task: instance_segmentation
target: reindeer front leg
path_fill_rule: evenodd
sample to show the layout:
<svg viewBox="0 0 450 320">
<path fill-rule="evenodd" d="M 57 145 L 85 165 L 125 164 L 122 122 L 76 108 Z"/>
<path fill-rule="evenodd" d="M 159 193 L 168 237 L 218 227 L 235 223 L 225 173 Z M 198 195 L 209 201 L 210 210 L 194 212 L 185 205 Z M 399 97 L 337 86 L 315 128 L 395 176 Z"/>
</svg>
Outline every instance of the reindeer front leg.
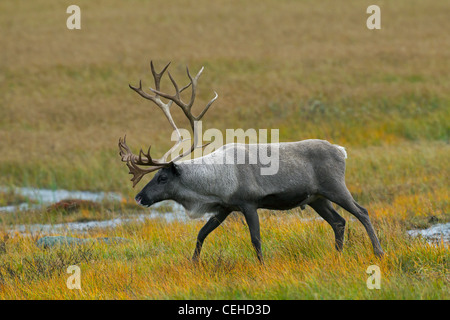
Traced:
<svg viewBox="0 0 450 320">
<path fill-rule="evenodd" d="M 223 222 L 227 217 L 230 213 L 232 211 L 226 210 L 224 208 L 224 210 L 211 217 L 207 222 L 201 229 L 198 234 L 195 251 L 194 252 L 192 259 L 193 262 L 196 263 L 198 262 L 203 242 L 204 242 L 205 238 Z"/>
<path fill-rule="evenodd" d="M 251 239 L 252 244 L 256 252 L 258 259 L 262 265 L 264 264 L 261 246 L 260 228 L 259 217 L 256 208 L 250 207 L 244 207 L 242 210 L 243 213 L 249 228 Z"/>
</svg>

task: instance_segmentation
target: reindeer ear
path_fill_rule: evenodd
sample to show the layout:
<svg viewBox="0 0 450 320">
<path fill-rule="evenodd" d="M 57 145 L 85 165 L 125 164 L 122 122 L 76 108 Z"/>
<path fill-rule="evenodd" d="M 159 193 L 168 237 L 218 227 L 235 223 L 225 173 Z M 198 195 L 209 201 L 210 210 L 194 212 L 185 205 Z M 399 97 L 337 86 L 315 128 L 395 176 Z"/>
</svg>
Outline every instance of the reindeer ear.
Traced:
<svg viewBox="0 0 450 320">
<path fill-rule="evenodd" d="M 179 171 L 179 166 L 177 165 L 173 162 L 171 162 L 170 167 L 171 172 L 176 176 L 180 176 L 181 174 L 180 169 Z"/>
</svg>

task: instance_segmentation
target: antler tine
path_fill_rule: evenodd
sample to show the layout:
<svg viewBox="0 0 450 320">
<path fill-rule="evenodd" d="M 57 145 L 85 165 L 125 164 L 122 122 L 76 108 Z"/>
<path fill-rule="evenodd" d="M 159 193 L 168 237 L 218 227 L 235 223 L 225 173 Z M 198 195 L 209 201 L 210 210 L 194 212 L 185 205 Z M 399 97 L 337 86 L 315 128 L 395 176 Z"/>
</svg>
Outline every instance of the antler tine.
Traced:
<svg viewBox="0 0 450 320">
<path fill-rule="evenodd" d="M 150 64 L 151 69 L 153 76 L 159 79 L 160 79 L 167 69 L 171 63 L 172 62 L 167 63 L 167 65 L 163 68 L 161 72 L 157 73 L 155 70 L 154 65 L 152 60 L 151 59 Z"/>
<path fill-rule="evenodd" d="M 133 175 L 133 176 L 131 180 L 133 183 L 133 187 L 141 180 L 143 176 L 147 174 L 160 169 L 162 167 L 153 167 L 149 169 L 143 169 L 139 167 L 133 162 L 129 160 L 128 160 L 126 164 L 129 169 L 129 173 Z"/>
<path fill-rule="evenodd" d="M 218 97 L 217 91 L 216 93 L 214 90 L 215 96 L 215 97 L 209 101 L 209 102 L 201 113 L 196 117 L 195 118 L 196 121 L 202 120 L 201 119 L 208 110 L 209 108 L 212 104 Z"/>
<path fill-rule="evenodd" d="M 170 61 L 165 67 L 164 67 L 160 73 L 156 73 L 153 63 L 153 61 L 150 62 L 151 69 L 155 82 L 155 87 L 158 92 L 160 89 L 160 81 L 163 75 L 168 68 L 171 63 Z M 176 83 L 169 72 L 168 73 L 169 77 L 175 87 L 179 99 L 179 94 L 189 87 L 190 85 L 191 87 L 191 83 L 190 83 L 185 86 L 180 90 L 178 90 L 178 87 Z M 171 99 L 168 104 L 170 106 L 173 102 Z M 158 98 L 159 94 L 155 93 L 157 95 L 154 97 Z M 153 91 L 151 87 L 150 90 L 152 90 Z"/>
<path fill-rule="evenodd" d="M 139 155 L 139 156 L 134 155 L 129 148 L 126 143 L 126 134 L 123 139 L 119 137 L 119 155 L 121 156 L 121 160 L 124 162 L 130 161 L 136 164 L 143 165 L 154 165 L 154 162 L 153 164 L 150 156 L 149 158 L 149 154 L 150 148 L 147 154 L 143 154 L 142 148 Z M 147 158 L 148 159 L 142 159 L 142 154 Z"/>
<path fill-rule="evenodd" d="M 210 142 L 200 146 L 198 146 L 198 140 L 197 135 L 195 135 L 196 129 L 195 131 L 194 124 L 192 124 L 192 129 L 194 133 L 194 141 L 190 149 L 179 155 L 176 158 L 172 159 L 172 162 L 176 161 L 183 158 L 191 153 L 197 148 L 203 148 L 212 143 Z M 201 119 L 215 100 L 219 97 L 218 96 L 217 92 L 213 92 L 215 93 L 215 97 L 209 101 L 209 102 L 201 113 L 196 117 L 192 117 L 197 121 L 201 120 Z"/>
<path fill-rule="evenodd" d="M 190 110 L 194 102 L 196 94 L 197 83 L 199 78 L 202 73 L 204 69 L 203 65 L 202 67 L 194 78 L 190 75 L 189 69 L 190 68 L 186 67 L 186 71 L 188 76 L 191 81 L 192 85 L 192 88 L 191 99 L 187 106 L 189 109 Z"/>
<path fill-rule="evenodd" d="M 175 95 L 173 97 L 177 99 L 175 100 L 182 102 L 180 99 L 180 91 L 176 82 L 172 76 L 171 75 L 169 71 L 168 74 L 168 75 L 175 89 Z M 154 93 L 155 91 L 150 88 Z M 173 101 L 172 99 L 169 100 Z M 157 88 L 156 90 L 158 90 Z M 164 98 L 164 95 L 163 96 Z"/>
<path fill-rule="evenodd" d="M 162 109 L 169 109 L 173 102 L 172 98 L 166 105 L 159 99 L 159 95 L 165 97 L 165 94 L 161 94 L 160 89 L 160 81 L 163 75 L 169 66 L 171 62 L 170 62 L 163 68 L 161 72 L 157 73 L 154 67 L 153 61 L 151 61 L 150 64 L 152 74 L 154 79 L 156 90 L 150 88 L 151 91 L 155 93 L 155 96 L 150 95 L 144 91 L 143 92 L 142 85 L 142 80 L 139 81 L 139 87 L 135 87 L 130 84 L 128 86 L 144 98 L 152 101 L 156 104 Z M 177 84 L 171 76 L 169 72 L 168 73 L 170 78 L 172 82 L 176 88 L 178 98 L 179 100 L 179 94 L 192 85 L 191 82 L 186 85 L 179 90 Z"/>
<path fill-rule="evenodd" d="M 132 155 L 132 153 L 128 146 L 126 144 L 126 134 L 123 139 L 120 136 L 119 141 L 119 155 L 121 156 L 121 160 L 123 161 L 127 161 Z"/>
<path fill-rule="evenodd" d="M 137 157 L 138 161 L 134 161 L 136 164 L 141 165 L 156 166 L 160 167 L 168 164 L 165 161 L 161 162 L 159 160 L 155 160 L 151 157 L 150 153 L 151 149 L 151 144 L 145 154 L 141 147 L 138 158 Z M 143 160 L 142 156 L 146 157 Z"/>
<path fill-rule="evenodd" d="M 154 161 L 150 155 L 151 145 L 148 150 L 145 154 L 141 148 L 140 152 L 138 156 L 134 155 L 129 148 L 126 143 L 126 134 L 123 139 L 119 137 L 119 145 L 121 160 L 126 163 L 126 164 L 129 169 L 129 173 L 133 175 L 133 177 L 131 180 L 133 183 L 133 187 L 141 180 L 143 176 L 154 171 L 159 170 L 163 166 L 168 165 L 165 163 L 162 164 L 156 161 Z M 144 169 L 138 166 L 140 165 L 149 166 L 149 169 Z M 144 160 L 142 156 L 147 157 Z"/>
<path fill-rule="evenodd" d="M 151 71 L 153 75 L 155 82 L 155 88 L 156 86 L 157 90 L 160 90 L 160 81 L 162 76 L 165 72 L 171 63 L 170 61 L 165 67 L 164 67 L 160 73 L 157 73 L 155 70 L 152 59 L 150 62 Z"/>
<path fill-rule="evenodd" d="M 192 81 L 190 82 L 195 82 L 195 84 L 196 84 L 198 80 L 204 69 L 204 66 L 202 66 L 202 67 L 194 78 L 192 78 L 192 76 L 190 74 L 188 66 L 186 66 L 186 68 L 187 74 L 189 78 Z"/>
<path fill-rule="evenodd" d="M 203 66 L 193 79 L 190 73 L 188 67 L 186 67 L 187 74 L 191 82 L 180 90 L 179 91 L 178 86 L 173 78 L 170 74 L 170 72 L 168 72 L 169 77 L 176 91 L 174 95 L 167 94 L 162 92 L 157 89 L 150 88 L 150 90 L 156 94 L 161 96 L 174 102 L 185 112 L 186 116 L 190 113 L 191 108 L 194 102 L 196 94 L 197 82 L 204 69 Z M 192 89 L 191 98 L 189 103 L 184 103 L 180 97 L 180 93 L 191 85 L 192 85 Z"/>
<path fill-rule="evenodd" d="M 150 145 L 148 149 L 147 154 L 145 154 L 141 148 L 139 153 L 138 160 L 139 164 L 143 165 L 148 164 L 152 164 L 152 159 L 150 155 L 151 145 Z M 142 156 L 145 156 L 146 159 L 144 160 L 143 161 Z"/>
<path fill-rule="evenodd" d="M 192 85 L 191 81 L 190 83 L 189 83 L 180 90 L 180 93 L 184 91 L 186 89 Z"/>
<path fill-rule="evenodd" d="M 159 105 L 160 104 L 156 101 L 155 96 L 152 96 L 142 90 L 142 82 L 140 79 L 139 83 L 139 87 L 135 87 L 130 84 L 129 85 L 130 88 L 132 89 L 144 98 L 145 98 L 154 102 Z"/>
</svg>

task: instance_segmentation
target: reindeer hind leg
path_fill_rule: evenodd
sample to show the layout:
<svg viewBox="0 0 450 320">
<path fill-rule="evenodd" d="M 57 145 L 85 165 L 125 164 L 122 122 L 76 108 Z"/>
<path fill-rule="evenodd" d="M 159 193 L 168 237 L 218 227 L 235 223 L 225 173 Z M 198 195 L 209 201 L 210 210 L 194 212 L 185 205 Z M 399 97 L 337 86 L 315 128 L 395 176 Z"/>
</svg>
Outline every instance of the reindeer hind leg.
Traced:
<svg viewBox="0 0 450 320">
<path fill-rule="evenodd" d="M 336 212 L 333 207 L 330 201 L 325 198 L 321 197 L 309 204 L 322 218 L 330 224 L 334 232 L 335 236 L 335 248 L 340 252 L 343 248 L 345 227 L 346 223 L 345 219 Z"/>
<path fill-rule="evenodd" d="M 338 183 L 333 187 L 329 187 L 327 191 L 323 193 L 323 196 L 340 206 L 352 214 L 362 223 L 365 228 L 372 243 L 373 248 L 375 255 L 380 257 L 384 255 L 383 251 L 378 238 L 370 220 L 367 210 L 356 202 L 347 188 L 344 183 Z"/>
</svg>

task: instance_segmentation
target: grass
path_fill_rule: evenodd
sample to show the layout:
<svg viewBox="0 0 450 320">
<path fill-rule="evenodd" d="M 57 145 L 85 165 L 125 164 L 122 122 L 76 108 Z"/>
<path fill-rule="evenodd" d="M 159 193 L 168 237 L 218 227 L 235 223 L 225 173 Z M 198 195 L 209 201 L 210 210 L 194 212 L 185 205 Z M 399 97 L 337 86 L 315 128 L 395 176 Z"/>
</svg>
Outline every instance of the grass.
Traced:
<svg viewBox="0 0 450 320">
<path fill-rule="evenodd" d="M 449 1 L 439 0 L 426 4 L 419 1 L 378 1 L 382 16 L 382 30 L 370 31 L 366 27 L 368 1 L 347 1 L 344 6 L 333 1 L 260 1 L 256 7 L 252 1 L 198 1 L 194 7 L 185 1 L 78 1 L 82 14 L 82 30 L 66 30 L 67 4 L 40 0 L 28 3 L 0 2 L 1 53 L 0 73 L 0 187 L 24 186 L 71 190 L 118 191 L 131 200 L 138 190 L 132 189 L 127 168 L 119 161 L 117 139 L 127 133 L 127 142 L 134 151 L 152 144 L 154 155 L 160 155 L 171 146 L 169 127 L 159 109 L 127 88 L 142 79 L 145 87 L 152 86 L 148 61 L 153 59 L 158 69 L 171 60 L 171 73 L 180 84 L 186 82 L 185 64 L 194 72 L 204 65 L 194 113 L 218 91 L 219 98 L 204 117 L 203 129 L 252 128 L 279 128 L 281 142 L 320 138 L 347 147 L 347 185 L 359 203 L 367 207 L 387 256 L 376 261 L 362 226 L 341 210 L 348 222 L 344 253 L 335 253 L 331 228 L 322 221 L 305 222 L 297 217 L 316 217 L 311 210 L 277 215 L 269 211 L 261 211 L 262 238 L 266 264 L 262 269 L 255 260 L 245 225 L 238 219 L 231 219 L 206 239 L 201 265 L 195 268 L 189 261 L 201 222 L 182 223 L 158 221 L 128 224 L 113 230 L 94 229 L 84 236 L 122 236 L 132 240 L 131 244 L 42 251 L 33 244 L 37 236 L 5 235 L 12 224 L 53 223 L 106 219 L 133 214 L 138 210 L 127 202 L 107 203 L 70 212 L 38 210 L 0 214 L 0 299 L 164 299 L 168 298 L 239 299 L 449 299 L 449 246 L 433 245 L 408 237 L 405 230 L 450 221 L 449 199 L 450 39 L 442 32 L 448 25 Z M 67 290 L 65 267 L 77 263 L 82 269 L 82 290 Z M 376 263 L 382 270 L 381 290 L 367 290 L 365 269 Z M 31 201 L 9 191 L 0 191 L 0 206 Z M 174 119 L 180 127 L 188 127 L 182 113 L 174 109 Z M 164 79 L 162 89 L 172 92 L 170 81 Z"/>
<path fill-rule="evenodd" d="M 18 205 L 22 203 L 32 203 L 33 201 L 24 196 L 20 194 L 18 194 L 11 189 L 0 190 L 0 206 L 5 207 L 3 206 Z"/>
<path fill-rule="evenodd" d="M 1 298 L 6 299 L 203 299 L 449 299 L 449 261 L 448 248 L 441 245 L 431 246 L 421 239 L 408 237 L 401 223 L 381 221 L 376 223 L 376 229 L 382 230 L 380 238 L 388 254 L 381 261 L 373 256 L 367 237 L 358 222 L 350 221 L 344 252 L 339 254 L 334 250 L 331 228 L 323 222 L 303 222 L 293 213 L 282 217 L 263 213 L 261 221 L 266 264 L 262 268 L 258 263 L 248 238 L 248 230 L 239 218 L 229 220 L 207 239 L 200 265 L 196 266 L 189 261 L 195 241 L 196 231 L 202 226 L 200 222 L 184 223 L 154 221 L 141 224 L 131 224 L 108 231 L 102 230 L 92 231 L 91 236 L 123 236 L 132 240 L 131 244 L 108 246 L 100 244 L 74 248 L 37 249 L 31 237 L 17 237 L 7 240 L 0 267 Z M 68 290 L 66 286 L 68 275 L 65 269 L 74 263 L 81 268 L 81 290 Z M 381 290 L 369 290 L 366 286 L 367 277 L 366 268 L 374 264 L 381 268 Z"/>
</svg>

